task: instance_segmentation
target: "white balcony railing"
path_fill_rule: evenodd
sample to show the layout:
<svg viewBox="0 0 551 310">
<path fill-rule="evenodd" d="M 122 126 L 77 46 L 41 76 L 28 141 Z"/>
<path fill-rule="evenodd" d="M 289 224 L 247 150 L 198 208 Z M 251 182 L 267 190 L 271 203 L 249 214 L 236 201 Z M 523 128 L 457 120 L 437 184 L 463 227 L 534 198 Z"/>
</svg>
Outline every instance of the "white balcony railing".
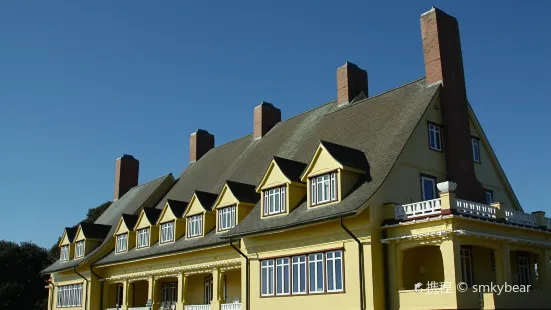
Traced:
<svg viewBox="0 0 551 310">
<path fill-rule="evenodd" d="M 221 310 L 242 310 L 242 306 L 241 303 L 228 303 L 226 304 L 222 304 L 221 306 Z"/>
<path fill-rule="evenodd" d="M 521 225 L 534 226 L 538 226 L 538 223 L 536 215 L 522 212 L 518 211 L 510 211 L 506 210 L 505 213 L 505 219 L 509 222 Z"/>
<path fill-rule="evenodd" d="M 184 310 L 209 310 L 211 309 L 210 304 L 205 304 L 207 305 L 186 305 L 184 306 Z"/>
<path fill-rule="evenodd" d="M 410 204 L 402 205 L 395 206 L 395 218 L 403 220 L 418 217 L 422 217 L 436 214 L 440 214 L 441 210 L 441 203 L 440 199 L 435 199 L 431 200 L 423 201 Z"/>
<path fill-rule="evenodd" d="M 497 214 L 496 208 L 491 206 L 479 203 L 457 199 L 456 200 L 456 209 L 458 213 L 469 215 L 473 215 L 479 217 L 487 218 L 491 218 L 495 219 Z"/>
<path fill-rule="evenodd" d="M 151 308 L 147 307 L 132 307 L 128 308 L 128 310 L 148 310 Z"/>
</svg>

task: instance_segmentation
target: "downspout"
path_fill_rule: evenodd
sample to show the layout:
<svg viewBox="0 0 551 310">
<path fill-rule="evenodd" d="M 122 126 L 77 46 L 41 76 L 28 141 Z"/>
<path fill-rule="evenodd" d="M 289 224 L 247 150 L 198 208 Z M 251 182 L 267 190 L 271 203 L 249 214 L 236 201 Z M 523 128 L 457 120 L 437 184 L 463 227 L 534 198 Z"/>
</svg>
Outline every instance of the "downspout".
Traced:
<svg viewBox="0 0 551 310">
<path fill-rule="evenodd" d="M 99 280 L 103 280 L 104 279 L 98 276 L 93 270 L 92 265 L 90 268 L 91 273 L 95 276 L 97 277 L 98 281 L 102 282 L 101 283 L 100 290 L 100 297 L 99 308 L 100 310 L 103 309 L 103 304 L 104 282 Z"/>
<path fill-rule="evenodd" d="M 74 266 L 73 269 L 74 273 L 75 273 L 79 276 L 86 281 L 86 287 L 84 303 L 84 310 L 88 309 L 87 308 L 88 298 L 88 293 L 89 283 L 88 279 L 87 279 L 78 272 L 76 271 L 76 267 L 78 266 Z"/>
<path fill-rule="evenodd" d="M 250 265 L 249 258 L 239 249 L 232 243 L 232 240 L 230 236 L 229 242 L 230 246 L 241 255 L 241 256 L 245 258 L 246 262 L 246 277 L 245 281 L 246 291 L 246 298 L 245 296 L 246 304 L 246 310 L 250 310 L 250 286 L 249 288 L 250 282 L 249 280 L 250 276 Z"/>
<path fill-rule="evenodd" d="M 385 271 L 384 274 L 384 293 L 385 309 L 391 309 L 390 304 L 390 290 L 389 275 L 387 271 L 385 270 L 389 270 L 387 265 L 388 263 L 388 244 L 384 243 L 382 244 L 383 250 L 383 267 Z M 383 239 L 387 239 L 387 230 L 383 230 L 382 235 Z"/>
<path fill-rule="evenodd" d="M 359 267 L 360 275 L 359 273 L 360 287 L 360 308 L 361 310 L 365 310 L 365 284 L 364 263 L 363 246 L 361 242 L 344 224 L 343 218 L 341 215 L 340 220 L 340 225 L 347 234 L 356 241 L 358 245 L 359 255 Z"/>
</svg>

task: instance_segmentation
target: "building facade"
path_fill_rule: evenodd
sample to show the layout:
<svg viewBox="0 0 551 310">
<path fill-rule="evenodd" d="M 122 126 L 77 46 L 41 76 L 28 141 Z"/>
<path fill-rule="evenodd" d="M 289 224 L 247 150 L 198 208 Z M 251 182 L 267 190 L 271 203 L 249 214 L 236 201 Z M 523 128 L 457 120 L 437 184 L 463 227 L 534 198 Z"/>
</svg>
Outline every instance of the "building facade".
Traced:
<svg viewBox="0 0 551 310">
<path fill-rule="evenodd" d="M 49 309 L 66 308 L 84 310 L 126 309 L 230 310 L 261 309 L 303 309 L 313 305 L 317 309 L 522 309 L 551 307 L 551 220 L 542 212 L 524 213 L 468 101 L 457 20 L 435 7 L 420 16 L 426 76 L 377 95 L 369 95 L 367 72 L 350 62 L 337 69 L 337 99 L 282 122 L 280 109 L 265 101 L 254 109 L 253 133 L 215 148 L 214 136 L 204 129 L 190 135 L 190 164 L 177 179 L 170 174 L 138 186 L 139 161 L 127 154 L 116 160 L 115 201 L 94 224 L 82 223 L 75 228 L 65 228 L 60 246 L 61 258 L 42 272 L 49 275 Z M 501 291 L 495 291 L 499 285 L 509 285 Z"/>
</svg>

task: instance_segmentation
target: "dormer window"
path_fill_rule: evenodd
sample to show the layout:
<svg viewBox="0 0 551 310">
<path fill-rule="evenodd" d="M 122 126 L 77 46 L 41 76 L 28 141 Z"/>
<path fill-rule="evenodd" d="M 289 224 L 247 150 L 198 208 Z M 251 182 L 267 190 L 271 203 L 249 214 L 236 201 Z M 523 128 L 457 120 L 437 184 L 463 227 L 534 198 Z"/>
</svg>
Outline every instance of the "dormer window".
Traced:
<svg viewBox="0 0 551 310">
<path fill-rule="evenodd" d="M 84 256 L 84 250 L 85 244 L 84 240 L 83 240 L 76 242 L 75 257 L 76 258 L 80 258 Z"/>
<path fill-rule="evenodd" d="M 117 253 L 126 251 L 127 249 L 127 241 L 128 235 L 126 232 L 125 234 L 121 234 L 116 236 L 116 251 Z"/>
<path fill-rule="evenodd" d="M 286 194 L 285 186 L 268 189 L 263 191 L 264 199 L 264 216 L 285 213 L 286 209 L 286 205 L 285 200 L 286 202 L 285 192 Z"/>
<path fill-rule="evenodd" d="M 142 228 L 144 229 L 139 229 L 137 232 L 137 247 L 139 248 L 143 248 L 149 246 L 149 228 Z"/>
<path fill-rule="evenodd" d="M 226 207 L 218 209 L 218 229 L 219 231 L 224 230 L 226 230 L 234 227 L 236 223 L 236 207 L 235 205 L 233 206 Z"/>
<path fill-rule="evenodd" d="M 202 214 L 198 214 L 200 215 L 189 216 L 188 219 L 187 232 L 187 236 L 188 238 L 202 235 L 203 219 Z"/>
<path fill-rule="evenodd" d="M 331 173 L 325 174 L 310 178 L 311 198 L 311 204 L 316 205 L 338 200 L 337 199 L 337 175 L 336 171 Z"/>
<path fill-rule="evenodd" d="M 61 261 L 68 261 L 69 259 L 69 245 L 65 245 L 61 247 L 61 254 L 60 252 L 61 258 L 60 256 Z"/>
<path fill-rule="evenodd" d="M 161 226 L 161 230 L 160 243 L 165 243 L 174 241 L 174 220 L 170 222 L 162 223 Z"/>
</svg>

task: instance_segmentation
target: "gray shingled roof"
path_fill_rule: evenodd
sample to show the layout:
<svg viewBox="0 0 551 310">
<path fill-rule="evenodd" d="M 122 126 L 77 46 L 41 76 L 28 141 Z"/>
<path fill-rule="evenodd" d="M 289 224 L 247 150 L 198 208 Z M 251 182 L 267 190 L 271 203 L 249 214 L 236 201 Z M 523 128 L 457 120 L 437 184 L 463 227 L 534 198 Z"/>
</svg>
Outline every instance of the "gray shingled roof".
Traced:
<svg viewBox="0 0 551 310">
<path fill-rule="evenodd" d="M 289 227 L 355 214 L 377 189 L 382 184 L 438 89 L 438 85 L 427 86 L 423 78 L 376 96 L 354 102 L 339 108 L 335 102 L 328 103 L 279 123 L 263 137 L 255 140 L 251 134 L 212 149 L 199 160 L 186 168 L 177 182 L 157 206 L 160 210 L 169 198 L 188 202 L 196 190 L 219 194 L 227 180 L 250 184 L 259 184 L 270 161 L 275 156 L 305 163 L 309 162 L 321 140 L 362 151 L 369 165 L 369 173 L 354 191 L 337 204 L 308 209 L 304 201 L 288 215 L 261 219 L 260 214 L 260 202 L 255 206 L 249 215 L 234 228 L 225 234 L 217 234 L 212 231 L 205 237 L 188 240 L 181 238 L 171 245 L 152 246 L 148 249 L 133 250 L 118 254 L 112 253 L 96 264 L 105 264 L 152 256 L 175 251 L 184 251 L 189 249 L 223 243 L 221 237 L 240 236 Z"/>
<path fill-rule="evenodd" d="M 76 237 L 76 233 L 78 228 L 78 226 L 74 226 L 76 227 L 66 227 L 65 230 L 66 233 L 69 241 L 70 242 L 72 243 L 73 242 L 75 237 Z"/>
<path fill-rule="evenodd" d="M 256 191 L 256 186 L 254 185 L 231 181 L 227 181 L 226 183 L 233 194 L 237 200 L 241 202 L 252 203 L 256 203 L 260 200 L 260 195 Z"/>
<path fill-rule="evenodd" d="M 198 191 L 194 191 L 197 198 L 201 204 L 207 211 L 211 211 L 214 204 L 218 196 L 217 194 L 203 191 L 196 190 Z"/>
<path fill-rule="evenodd" d="M 280 169 L 283 174 L 291 181 L 297 182 L 301 182 L 301 176 L 305 169 L 306 169 L 307 165 L 306 163 L 296 161 L 276 156 L 274 156 L 273 159 L 276 163 Z"/>
<path fill-rule="evenodd" d="M 94 239 L 99 239 L 103 240 L 107 235 L 111 228 L 111 226 L 109 225 L 100 224 L 92 223 L 81 222 L 80 225 L 83 234 L 85 238 Z"/>
<path fill-rule="evenodd" d="M 124 196 L 112 203 L 94 223 L 110 226 L 110 229 L 106 237 L 101 244 L 84 257 L 76 260 L 73 259 L 66 262 L 61 262 L 59 259 L 48 267 L 41 271 L 41 274 L 47 274 L 76 267 L 85 262 L 103 246 L 107 242 L 112 239 L 110 237 L 114 234 L 121 217 L 122 213 L 131 214 L 136 214 L 148 199 L 161 185 L 167 179 L 173 179 L 172 175 L 169 174 L 144 184 L 135 187 L 129 190 Z"/>
<path fill-rule="evenodd" d="M 186 202 L 175 200 L 167 199 L 168 205 L 171 210 L 176 217 L 181 218 L 183 215 L 188 205 L 188 202 Z"/>
<path fill-rule="evenodd" d="M 319 142 L 324 146 L 331 156 L 345 167 L 353 168 L 365 171 L 369 171 L 369 164 L 366 157 L 365 153 L 359 150 L 341 145 L 325 141 Z"/>
<path fill-rule="evenodd" d="M 123 212 L 122 217 L 122 218 L 126 226 L 129 230 L 133 230 L 136 224 L 139 217 L 138 215 L 124 214 Z"/>
</svg>

